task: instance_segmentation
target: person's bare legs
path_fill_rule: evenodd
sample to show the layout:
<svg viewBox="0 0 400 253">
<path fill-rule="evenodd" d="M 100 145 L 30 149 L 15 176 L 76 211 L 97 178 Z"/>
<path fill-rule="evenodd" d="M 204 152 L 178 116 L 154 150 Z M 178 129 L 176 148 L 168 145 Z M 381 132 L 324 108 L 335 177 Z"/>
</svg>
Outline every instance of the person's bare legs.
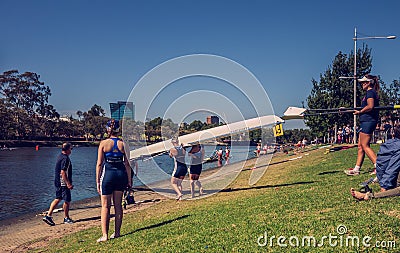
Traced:
<svg viewBox="0 0 400 253">
<path fill-rule="evenodd" d="M 200 180 L 196 180 L 196 182 L 195 182 L 199 189 L 199 194 L 200 196 L 203 195 L 203 188 L 201 183 Z"/>
<path fill-rule="evenodd" d="M 370 146 L 370 142 L 372 135 L 360 132 L 360 140 L 359 142 L 361 146 L 364 153 L 364 155 L 365 153 L 374 165 L 376 162 L 376 157 L 377 159 L 375 152 L 372 150 Z M 358 156 L 357 158 L 357 166 L 358 164 Z M 361 163 L 362 165 L 362 160 Z M 360 164 L 359 166 L 361 166 Z M 363 161 L 363 158 L 362 159 Z"/>
<path fill-rule="evenodd" d="M 389 197 L 400 196 L 400 187 L 399 187 L 392 189 L 385 189 L 381 187 L 380 191 L 372 195 L 372 193 L 363 193 L 356 191 L 355 191 L 352 187 L 350 191 L 352 196 L 358 200 L 368 200 L 372 198 L 384 198 Z"/>
<path fill-rule="evenodd" d="M 190 174 L 190 179 L 191 191 L 191 195 L 193 199 L 195 195 L 195 186 L 196 184 L 199 188 L 200 193 L 201 192 L 200 196 L 202 193 L 202 187 L 200 181 L 198 181 L 199 177 L 199 175 L 197 174 Z"/>
<path fill-rule="evenodd" d="M 114 191 L 113 194 L 113 199 L 115 215 L 115 231 L 113 235 L 109 238 L 116 238 L 120 236 L 120 228 L 121 230 L 123 216 L 122 203 L 123 192 L 121 191 Z"/>
<path fill-rule="evenodd" d="M 175 191 L 177 195 L 177 199 L 179 200 L 181 198 L 182 194 L 181 190 L 179 189 L 178 184 L 180 180 L 179 178 L 171 177 L 171 185 L 172 187 Z"/>
<path fill-rule="evenodd" d="M 352 196 L 358 200 L 369 200 L 369 194 L 365 193 L 360 193 L 362 192 L 357 191 L 353 188 L 351 188 L 350 192 Z"/>
<path fill-rule="evenodd" d="M 184 178 L 185 177 L 180 177 L 177 182 L 177 185 L 181 193 L 183 192 L 182 182 Z"/>
<path fill-rule="evenodd" d="M 51 203 L 49 209 L 47 213 L 48 216 L 51 216 L 54 210 L 57 206 L 61 200 L 62 199 L 54 199 Z"/>
<path fill-rule="evenodd" d="M 361 133 L 359 134 L 358 149 L 357 155 L 356 166 L 357 166 L 361 167 L 363 163 L 365 155 L 365 153 L 363 149 L 363 147 L 361 143 Z"/>
<path fill-rule="evenodd" d="M 101 211 L 101 220 L 102 236 L 97 241 L 97 242 L 101 242 L 109 240 L 108 239 L 108 234 L 109 228 L 110 216 L 111 198 L 112 194 L 108 195 L 101 195 L 101 202 L 102 206 Z"/>
<path fill-rule="evenodd" d="M 66 200 L 63 205 L 64 212 L 64 216 L 65 218 L 69 218 L 69 214 L 70 202 L 66 202 Z"/>
<path fill-rule="evenodd" d="M 195 193 L 194 195 L 195 191 L 194 189 L 195 187 L 195 180 L 190 179 L 190 183 L 191 197 L 194 198 L 195 197 Z"/>
</svg>

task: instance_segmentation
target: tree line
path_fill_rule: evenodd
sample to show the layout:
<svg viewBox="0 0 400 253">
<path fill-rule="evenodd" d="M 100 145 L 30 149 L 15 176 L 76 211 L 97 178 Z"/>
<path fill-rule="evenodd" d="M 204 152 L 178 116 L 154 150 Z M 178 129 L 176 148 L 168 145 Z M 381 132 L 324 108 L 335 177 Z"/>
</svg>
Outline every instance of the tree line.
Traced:
<svg viewBox="0 0 400 253">
<path fill-rule="evenodd" d="M 105 112 L 103 108 L 95 103 L 87 112 L 77 111 L 76 114 L 78 118 L 76 119 L 71 116 L 66 120 L 61 118 L 60 115 L 53 106 L 48 101 L 51 94 L 50 87 L 44 84 L 40 79 L 40 75 L 32 72 L 19 73 L 18 69 L 4 72 L 0 76 L 0 116 L 3 126 L 0 130 L 0 140 L 51 140 L 57 138 L 81 138 L 92 141 L 104 138 L 105 126 L 109 118 L 105 116 Z M 122 123 L 129 140 L 155 142 L 169 138 L 175 135 L 179 132 L 180 135 L 202 130 L 217 126 L 215 125 L 208 125 L 198 120 L 196 120 L 189 124 L 183 122 L 180 127 L 170 119 L 163 119 L 158 117 L 144 123 L 139 121 L 135 121 L 130 119 L 124 119 Z"/>
<path fill-rule="evenodd" d="M 353 107 L 353 79 L 340 79 L 341 76 L 348 77 L 353 77 L 354 65 L 354 53 L 346 54 L 339 52 L 335 57 L 331 65 L 327 68 L 325 72 L 320 75 L 319 81 L 312 79 L 312 88 L 311 93 L 306 100 L 308 108 L 318 109 L 346 107 Z M 307 117 L 304 121 L 315 135 L 322 138 L 327 133 L 329 129 L 336 125 L 343 126 L 348 124 L 353 125 L 353 114 L 349 113 L 343 114 L 331 114 L 315 117 Z M 378 93 L 381 106 L 399 104 L 400 102 L 400 80 L 394 80 L 388 84 L 385 83 L 379 73 L 372 73 L 378 76 L 380 84 L 380 90 Z M 372 67 L 372 60 L 371 49 L 365 45 L 356 51 L 357 63 L 357 79 L 365 75 L 371 73 Z M 357 84 L 356 97 L 357 106 L 361 106 L 361 101 L 365 94 L 365 91 L 363 91 L 361 85 Z M 380 111 L 381 116 L 394 119 L 398 118 L 397 111 Z"/>
<path fill-rule="evenodd" d="M 3 126 L 0 130 L 0 140 L 33 140 L 61 138 L 82 138 L 86 140 L 99 140 L 104 138 L 105 125 L 109 118 L 105 117 L 105 110 L 96 104 L 86 112 L 76 111 L 77 119 L 70 116 L 69 121 L 62 120 L 53 105 L 48 102 L 51 92 L 50 88 L 40 80 L 40 75 L 32 72 L 21 73 L 17 70 L 10 70 L 0 74 L 0 116 Z M 325 72 L 320 74 L 319 81 L 311 79 L 312 89 L 310 94 L 306 99 L 307 107 L 317 109 L 344 107 L 353 107 L 353 80 L 338 78 L 342 76 L 352 77 L 354 58 L 353 53 L 347 54 L 339 52 Z M 164 140 L 177 134 L 182 135 L 218 126 L 195 120 L 190 123 L 175 124 L 171 119 L 164 119 L 157 117 L 144 123 L 127 119 L 122 122 L 127 139 L 139 141 L 155 142 Z M 354 123 L 352 114 L 346 114 L 333 114 L 315 117 L 309 117 L 305 119 L 305 124 L 311 129 L 285 131 L 285 136 L 276 139 L 280 142 L 295 142 L 304 138 L 311 140 L 317 137 L 322 139 L 333 125 L 341 126 Z M 379 75 L 381 89 L 379 93 L 381 105 L 391 105 L 400 103 L 400 80 L 394 80 L 389 84 L 385 83 Z M 372 57 L 370 48 L 364 46 L 357 50 L 357 72 L 358 78 L 372 71 Z M 263 139 L 272 142 L 273 138 L 272 131 L 253 130 L 249 132 L 248 136 L 244 136 L 248 140 L 257 141 Z M 364 92 L 359 84 L 357 90 L 357 105 L 360 105 Z M 397 112 L 389 111 L 381 111 L 380 113 L 390 118 L 397 117 Z M 243 135 L 231 137 L 241 139 Z"/>
</svg>

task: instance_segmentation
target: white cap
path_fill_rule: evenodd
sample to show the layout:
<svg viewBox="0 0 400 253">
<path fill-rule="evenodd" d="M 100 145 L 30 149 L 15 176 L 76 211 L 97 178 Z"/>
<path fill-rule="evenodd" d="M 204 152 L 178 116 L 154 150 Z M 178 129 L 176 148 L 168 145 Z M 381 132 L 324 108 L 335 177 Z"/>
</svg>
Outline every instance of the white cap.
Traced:
<svg viewBox="0 0 400 253">
<path fill-rule="evenodd" d="M 370 82 L 373 80 L 371 79 L 370 79 L 365 76 L 363 78 L 359 79 L 358 78 L 358 82 Z"/>
</svg>

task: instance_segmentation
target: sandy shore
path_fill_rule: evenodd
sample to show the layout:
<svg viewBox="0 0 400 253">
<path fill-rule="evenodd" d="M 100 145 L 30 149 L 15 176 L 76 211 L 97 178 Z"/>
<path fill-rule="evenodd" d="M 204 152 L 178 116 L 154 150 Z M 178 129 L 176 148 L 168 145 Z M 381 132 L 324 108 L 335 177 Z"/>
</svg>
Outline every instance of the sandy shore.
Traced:
<svg viewBox="0 0 400 253">
<path fill-rule="evenodd" d="M 46 246 L 50 240 L 59 238 L 65 235 L 96 226 L 100 227 L 100 211 L 101 207 L 99 197 L 92 198 L 77 202 L 72 201 L 70 215 L 76 223 L 70 225 L 62 223 L 63 218 L 63 214 L 62 210 L 53 214 L 53 216 L 56 226 L 49 226 L 43 222 L 41 214 L 29 214 L 13 219 L 9 219 L 0 222 L 0 252 L 24 252 L 28 250 Z M 234 174 L 240 173 L 244 169 L 254 166 L 258 168 L 267 167 L 270 158 L 261 156 L 259 160 L 255 158 L 214 169 L 205 171 L 201 176 L 209 186 L 205 187 L 208 196 L 219 191 L 221 186 L 216 183 L 221 182 L 221 178 L 230 177 Z M 153 187 L 153 189 L 161 189 L 165 190 L 162 195 L 146 188 L 139 188 L 135 193 L 135 199 L 138 204 L 128 205 L 126 210 L 123 210 L 125 214 L 146 208 L 153 205 L 161 203 L 174 195 L 168 182 L 161 182 Z M 183 185 L 184 189 L 189 189 L 188 181 L 186 179 Z M 186 194 L 184 199 L 189 197 Z"/>
</svg>

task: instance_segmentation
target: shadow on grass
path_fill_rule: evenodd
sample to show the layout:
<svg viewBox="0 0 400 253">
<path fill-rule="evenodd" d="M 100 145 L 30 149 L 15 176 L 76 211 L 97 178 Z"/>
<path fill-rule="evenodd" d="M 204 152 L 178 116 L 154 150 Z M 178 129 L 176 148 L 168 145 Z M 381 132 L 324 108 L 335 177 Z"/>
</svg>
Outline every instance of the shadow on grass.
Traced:
<svg viewBox="0 0 400 253">
<path fill-rule="evenodd" d="M 303 182 L 298 182 L 285 184 L 271 185 L 256 186 L 252 187 L 240 188 L 230 188 L 221 190 L 220 192 L 231 192 L 248 190 L 257 189 L 262 189 L 280 187 L 284 187 L 296 185 L 312 184 L 316 182 L 314 181 L 301 181 Z"/>
<path fill-rule="evenodd" d="M 125 236 L 141 231 L 155 228 L 163 226 L 182 219 L 188 218 L 191 215 L 184 215 L 179 217 L 178 217 L 174 219 L 169 220 L 159 223 L 151 225 L 146 227 L 140 228 L 126 234 L 120 236 Z"/>
<path fill-rule="evenodd" d="M 263 168 L 267 166 L 270 166 L 283 163 L 291 161 L 292 160 L 284 160 L 282 161 L 276 162 L 263 165 L 251 168 L 243 169 L 242 171 L 252 170 L 255 169 L 259 168 Z"/>
<path fill-rule="evenodd" d="M 334 174 L 339 173 L 342 171 L 325 171 L 327 172 L 322 172 L 317 174 L 317 175 L 321 175 Z"/>
</svg>

